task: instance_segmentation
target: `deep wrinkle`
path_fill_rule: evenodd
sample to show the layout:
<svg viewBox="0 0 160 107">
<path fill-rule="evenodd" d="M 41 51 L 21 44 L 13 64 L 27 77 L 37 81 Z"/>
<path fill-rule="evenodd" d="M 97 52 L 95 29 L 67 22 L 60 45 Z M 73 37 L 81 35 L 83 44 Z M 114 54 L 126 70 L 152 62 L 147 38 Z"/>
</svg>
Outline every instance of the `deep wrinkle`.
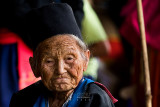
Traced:
<svg viewBox="0 0 160 107">
<path fill-rule="evenodd" d="M 69 68 L 70 70 L 71 71 L 67 73 L 72 75 L 68 76 L 72 78 L 78 79 L 77 76 L 81 73 L 77 72 L 79 71 L 81 67 L 74 68 L 74 65 L 79 63 L 76 63 L 79 62 L 79 61 L 76 62 L 77 58 L 77 54 L 75 52 L 75 50 L 77 50 L 80 48 L 76 45 L 72 46 L 71 44 L 76 44 L 74 40 L 73 42 L 73 39 L 67 38 L 67 37 L 66 35 L 65 40 L 63 37 L 63 42 L 50 42 L 51 40 L 46 41 L 46 44 L 45 42 L 41 43 L 44 44 L 39 47 L 44 50 L 40 53 L 42 53 L 43 60 L 43 64 L 45 63 L 47 58 L 50 58 L 54 60 L 56 64 L 61 60 L 62 60 L 63 65 L 66 65 L 66 67 L 67 72 Z M 69 55 L 73 56 L 73 62 L 71 63 L 64 63 L 65 61 L 65 59 L 60 59 L 62 58 L 60 57 L 66 58 L 64 57 L 68 55 L 69 57 Z M 47 68 L 46 65 L 44 68 L 50 69 L 50 71 L 53 71 L 57 68 L 51 67 Z M 71 83 L 73 84 L 77 84 L 79 82 L 77 82 L 72 79 Z M 81 55 L 79 51 L 76 51 L 78 54 L 79 55 Z M 44 77 L 46 75 L 44 74 L 40 74 Z M 50 85 L 52 83 L 51 79 L 50 81 Z M 46 70 L 46 74 L 50 74 L 47 72 Z M 67 42 L 66 39 L 69 39 Z M 60 40 L 62 40 L 61 38 L 60 36 Z M 61 55 L 63 54 L 64 56 Z M 47 81 L 46 79 L 45 82 Z M 58 65 L 54 65 L 56 66 Z M 53 47 L 55 48 L 52 48 Z M 51 51 L 48 51 L 49 50 Z M 78 70 L 75 70 L 76 69 Z M 53 73 L 52 74 L 53 76 Z"/>
<path fill-rule="evenodd" d="M 53 101 L 52 103 L 58 102 L 62 104 L 63 104 L 66 99 L 74 90 L 77 86 L 79 82 L 83 76 L 83 72 L 85 69 L 89 59 L 89 56 L 87 61 L 82 55 L 83 52 L 77 44 L 76 40 L 72 38 L 68 35 L 60 35 L 62 36 L 58 36 L 52 37 L 40 43 L 34 54 L 34 58 L 37 59 L 37 66 L 35 70 L 34 70 L 36 75 L 37 71 L 41 77 L 43 84 L 51 91 L 53 96 L 50 97 L 51 101 Z M 58 97 L 58 96 L 64 96 L 59 98 Z M 61 102 L 60 100 L 61 98 Z"/>
</svg>

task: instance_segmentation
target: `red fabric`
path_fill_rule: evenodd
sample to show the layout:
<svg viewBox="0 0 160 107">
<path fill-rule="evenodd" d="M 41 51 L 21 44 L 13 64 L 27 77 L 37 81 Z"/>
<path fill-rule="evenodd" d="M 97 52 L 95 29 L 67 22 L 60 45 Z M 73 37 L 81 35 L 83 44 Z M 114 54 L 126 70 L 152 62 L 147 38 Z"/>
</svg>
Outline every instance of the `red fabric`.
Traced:
<svg viewBox="0 0 160 107">
<path fill-rule="evenodd" d="M 118 101 L 118 100 L 114 98 L 107 88 L 102 84 L 97 82 L 93 82 L 102 88 L 109 96 L 114 104 L 115 103 Z"/>
<path fill-rule="evenodd" d="M 160 50 L 160 29 L 159 31 L 160 25 L 160 0 L 142 0 L 144 16 L 145 27 L 146 33 L 146 38 L 148 45 L 149 45 L 153 48 Z M 139 38 L 140 33 L 138 23 L 137 15 L 137 11 L 136 0 L 128 0 L 128 3 L 123 8 L 121 12 L 121 16 L 125 18 L 125 20 L 120 29 L 120 31 L 121 35 L 125 37 L 132 45 L 138 49 L 140 49 L 141 46 L 140 41 L 140 36 Z"/>
<path fill-rule="evenodd" d="M 160 106 L 160 101 L 159 103 L 160 99 L 160 65 L 159 67 L 160 59 L 160 52 L 152 49 L 149 49 L 149 53 L 150 59 L 149 57 L 150 65 L 150 70 L 151 84 L 152 97 L 152 101 L 153 107 L 158 107 L 159 104 Z"/>
<path fill-rule="evenodd" d="M 116 40 L 112 39 L 114 40 L 110 39 L 109 41 L 111 46 L 111 51 L 108 55 L 109 58 L 111 58 L 115 59 L 121 57 L 123 55 L 123 51 L 124 51 L 121 43 L 120 40 Z"/>
<path fill-rule="evenodd" d="M 137 89 L 134 94 L 135 94 L 135 100 L 134 98 L 135 102 L 133 102 L 133 105 L 136 107 L 143 107 L 145 104 L 145 91 L 144 86 L 145 88 L 144 84 L 144 80 L 142 80 L 143 76 L 142 73 L 143 75 L 142 66 L 141 59 L 141 55 L 139 51 L 135 51 L 134 53 L 133 64 L 134 62 L 133 66 L 134 70 L 132 79 L 133 83 L 134 84 L 135 84 L 137 88 L 135 89 Z"/>
<path fill-rule="evenodd" d="M 115 38 L 111 39 L 110 37 L 109 42 L 111 47 L 111 51 L 105 56 L 101 56 L 101 58 L 100 56 L 101 60 L 105 61 L 117 59 L 123 56 L 124 52 L 124 51 L 121 41 L 120 42 L 119 38 Z"/>
<path fill-rule="evenodd" d="M 160 65 L 159 67 L 160 61 L 160 52 L 154 49 L 150 48 L 148 48 L 149 63 L 150 73 L 151 86 L 152 102 L 152 107 L 159 107 L 160 103 L 159 100 L 160 102 Z M 145 99 L 144 101 L 145 96 L 144 87 L 144 82 L 143 80 L 143 84 L 141 78 L 144 78 L 140 75 L 143 71 L 142 70 L 142 65 L 140 61 L 141 55 L 139 51 L 136 51 L 134 57 L 134 68 L 135 70 L 133 78 L 133 84 L 134 82 L 137 86 L 138 91 L 136 91 L 136 101 L 139 106 L 140 107 L 144 106 L 145 104 Z"/>
<path fill-rule="evenodd" d="M 35 78 L 30 67 L 29 61 L 29 57 L 32 56 L 33 53 L 32 50 L 27 47 L 24 43 L 18 36 L 18 35 L 12 32 L 7 29 L 3 28 L 1 28 L 0 31 L 0 44 L 10 44 L 17 43 L 18 57 L 18 66 L 19 82 L 19 89 L 22 89 L 38 80 L 38 79 Z"/>
</svg>

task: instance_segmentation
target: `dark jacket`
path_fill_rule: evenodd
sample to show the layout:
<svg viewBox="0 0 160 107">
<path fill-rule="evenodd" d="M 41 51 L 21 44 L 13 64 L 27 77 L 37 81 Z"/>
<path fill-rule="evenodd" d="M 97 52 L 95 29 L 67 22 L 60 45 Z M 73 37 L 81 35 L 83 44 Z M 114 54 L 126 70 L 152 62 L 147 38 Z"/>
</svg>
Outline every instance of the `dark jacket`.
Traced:
<svg viewBox="0 0 160 107">
<path fill-rule="evenodd" d="M 14 94 L 13 95 L 10 103 L 10 107 L 33 107 L 33 106 L 35 103 L 38 97 L 42 94 L 48 94 L 50 93 L 47 89 L 43 84 L 41 81 L 39 81 L 22 90 Z M 89 83 L 85 92 L 81 98 L 80 98 L 76 100 L 81 100 L 79 107 L 114 107 L 114 105 L 111 100 L 110 98 L 105 91 L 100 88 L 99 86 L 94 83 L 90 83 L 90 85 Z"/>
</svg>

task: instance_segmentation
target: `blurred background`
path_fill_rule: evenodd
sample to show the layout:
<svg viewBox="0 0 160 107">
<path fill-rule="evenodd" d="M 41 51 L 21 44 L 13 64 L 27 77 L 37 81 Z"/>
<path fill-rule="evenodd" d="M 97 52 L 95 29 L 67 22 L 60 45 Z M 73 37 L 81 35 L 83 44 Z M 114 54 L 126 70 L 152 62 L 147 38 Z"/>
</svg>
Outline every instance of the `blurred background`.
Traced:
<svg viewBox="0 0 160 107">
<path fill-rule="evenodd" d="M 89 64 L 87 71 L 84 72 L 84 76 L 104 84 L 118 101 L 115 105 L 117 107 L 145 107 L 144 76 L 142 58 L 141 59 L 142 54 L 140 38 L 140 32 L 138 26 L 136 0 L 1 0 L 0 3 L 0 107 L 8 107 L 12 94 L 17 91 L 26 87 L 35 82 L 41 78 L 35 78 L 31 70 L 29 63 L 29 57 L 33 55 L 32 46 L 33 40 L 28 34 L 26 25 L 25 20 L 25 16 L 30 10 L 34 8 L 38 8 L 53 2 L 68 3 L 72 8 L 78 25 L 81 30 L 84 42 L 87 44 L 91 52 L 91 56 Z M 160 0 L 152 0 L 142 0 L 143 7 L 146 37 L 147 42 L 149 65 L 151 82 L 152 100 L 152 107 L 160 107 L 160 78 L 159 80 L 160 72 L 160 26 Z M 38 39 L 38 35 L 34 36 Z"/>
</svg>

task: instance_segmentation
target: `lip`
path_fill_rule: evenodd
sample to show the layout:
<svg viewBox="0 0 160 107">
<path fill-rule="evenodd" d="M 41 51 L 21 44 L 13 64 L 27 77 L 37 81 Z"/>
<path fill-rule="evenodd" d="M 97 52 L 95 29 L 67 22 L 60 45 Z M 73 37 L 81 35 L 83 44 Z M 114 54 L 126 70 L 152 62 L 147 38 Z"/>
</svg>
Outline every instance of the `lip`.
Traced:
<svg viewBox="0 0 160 107">
<path fill-rule="evenodd" d="M 66 83 L 68 80 L 68 78 L 57 78 L 53 80 L 56 82 L 59 83 Z"/>
</svg>

